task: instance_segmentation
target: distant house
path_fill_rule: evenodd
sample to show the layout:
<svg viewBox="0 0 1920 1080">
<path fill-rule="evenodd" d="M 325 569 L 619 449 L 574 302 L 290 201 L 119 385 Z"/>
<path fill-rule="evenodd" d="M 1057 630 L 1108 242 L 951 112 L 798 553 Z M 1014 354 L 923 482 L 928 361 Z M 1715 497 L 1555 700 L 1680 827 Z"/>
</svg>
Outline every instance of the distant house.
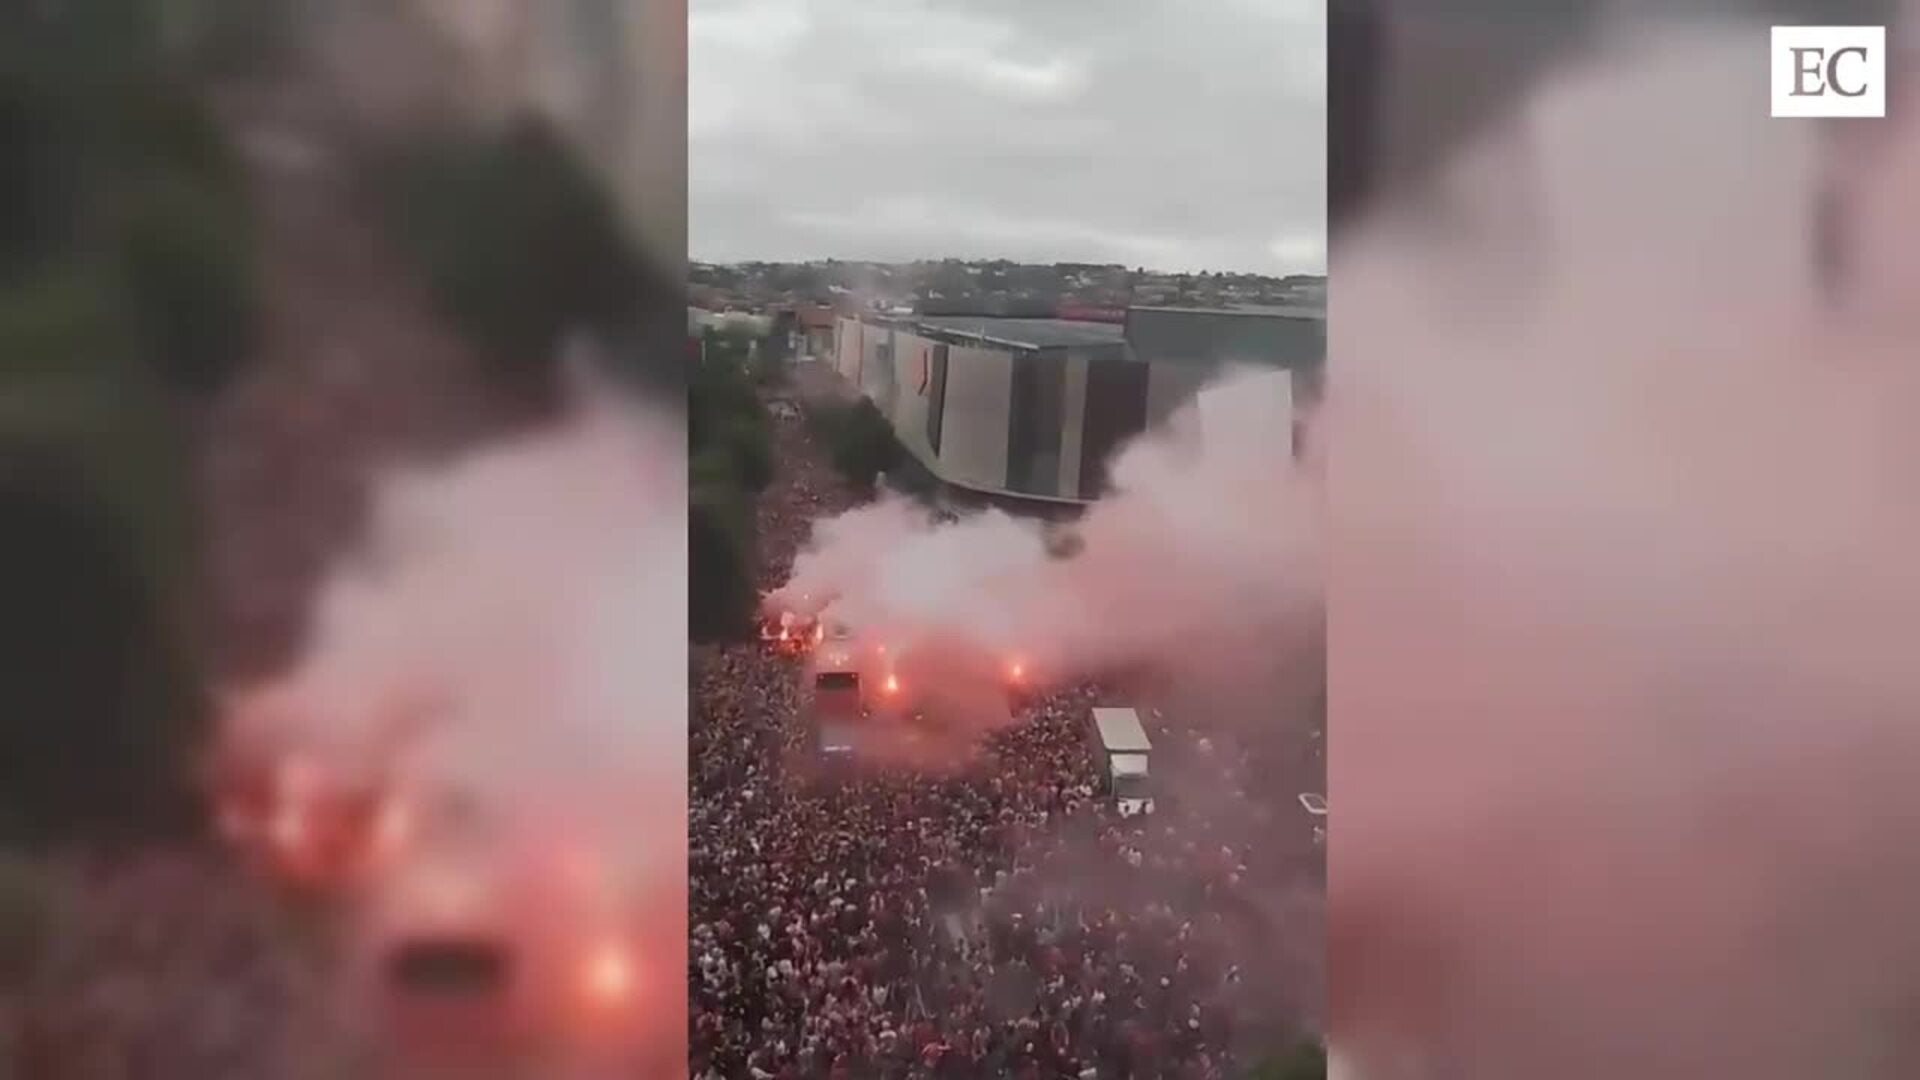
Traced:
<svg viewBox="0 0 1920 1080">
<path fill-rule="evenodd" d="M 794 355 L 804 359 L 830 359 L 834 353 L 834 337 L 837 318 L 834 308 L 823 306 L 797 308 L 793 325 L 794 341 Z"/>
<path fill-rule="evenodd" d="M 730 333 L 741 333 L 751 337 L 763 337 L 770 332 L 772 323 L 770 318 L 748 312 L 732 310 L 718 311 L 689 307 L 689 334 L 694 335 L 704 334 L 708 330 Z"/>
</svg>

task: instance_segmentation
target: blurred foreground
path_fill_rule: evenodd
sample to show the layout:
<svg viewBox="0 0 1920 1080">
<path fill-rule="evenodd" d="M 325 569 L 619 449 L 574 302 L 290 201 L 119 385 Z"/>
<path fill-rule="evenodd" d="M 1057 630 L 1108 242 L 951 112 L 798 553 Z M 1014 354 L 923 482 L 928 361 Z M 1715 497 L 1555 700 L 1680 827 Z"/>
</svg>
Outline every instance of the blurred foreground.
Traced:
<svg viewBox="0 0 1920 1080">
<path fill-rule="evenodd" d="M 1911 912 L 1920 880 L 1905 825 L 1916 815 L 1913 641 L 1920 608 L 1910 567 L 1920 512 L 1913 483 L 1916 102 L 1894 93 L 1887 118 L 1834 130 L 1766 117 L 1765 21 L 1687 27 L 1623 19 L 1436 173 L 1418 213 L 1362 221 L 1341 257 L 1328 426 L 1341 463 L 1333 498 L 1332 690 L 1342 724 L 1331 783 L 1342 805 L 1332 845 L 1332 1041 L 1364 1078 L 1903 1078 L 1920 1072 L 1913 1024 L 1920 958 Z M 1830 226 L 1842 222 L 1845 286 L 1836 288 Z"/>
<path fill-rule="evenodd" d="M 462 96 L 465 74 L 439 23 L 368 4 L 93 2 L 10 6 L 0 24 L 0 390 L 0 650 L 10 670 L 0 696 L 0 942 L 0 1049 L 29 1077 L 367 1076 L 393 1048 L 342 965 L 352 958 L 340 894 L 239 861 L 217 840 L 207 792 L 231 749 L 226 703 L 303 665 L 317 643 L 316 595 L 343 576 L 382 589 L 369 521 L 373 491 L 395 467 L 464 461 L 476 448 L 563 420 L 563 354 L 598 357 L 612 395 L 672 381 L 681 313 L 671 281 L 625 241 L 624 213 L 546 121 Z M 622 486 L 617 464 L 601 482 L 643 500 L 675 541 L 649 568 L 680 565 L 680 491 Z M 567 657 L 583 686 L 617 662 L 587 638 Z M 643 829 L 672 864 L 683 817 Z M 601 616 L 570 592 L 549 600 L 582 626 Z M 676 716 L 684 686 L 655 679 L 658 715 Z M 536 580 L 526 551 L 495 582 Z M 459 669 L 421 668 L 416 675 L 461 689 Z M 684 1059 L 677 1032 L 667 1032 L 657 1061 Z M 630 821 L 679 801 L 671 788 Z M 564 704 L 529 702 L 528 722 Z M 664 349 L 649 339 L 660 324 L 673 328 Z M 496 670 L 534 661 L 505 653 Z M 352 725 L 347 710 L 322 725 Z"/>
</svg>

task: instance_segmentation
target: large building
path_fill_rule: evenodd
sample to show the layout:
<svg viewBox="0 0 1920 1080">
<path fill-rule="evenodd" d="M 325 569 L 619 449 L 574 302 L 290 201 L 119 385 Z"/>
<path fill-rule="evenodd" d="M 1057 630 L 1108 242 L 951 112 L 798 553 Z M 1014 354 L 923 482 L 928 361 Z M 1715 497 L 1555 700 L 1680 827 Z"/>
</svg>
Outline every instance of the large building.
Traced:
<svg viewBox="0 0 1920 1080">
<path fill-rule="evenodd" d="M 868 314 L 840 316 L 834 337 L 833 367 L 886 415 L 904 446 L 936 480 L 979 494 L 1061 503 L 1091 502 L 1105 489 L 1105 464 L 1124 442 L 1172 414 L 1211 378 L 1233 363 L 1284 367 L 1295 372 L 1296 398 L 1313 395 L 1324 354 L 1324 314 L 1312 309 L 1212 310 L 1133 307 L 1121 323 L 1038 318 Z"/>
</svg>

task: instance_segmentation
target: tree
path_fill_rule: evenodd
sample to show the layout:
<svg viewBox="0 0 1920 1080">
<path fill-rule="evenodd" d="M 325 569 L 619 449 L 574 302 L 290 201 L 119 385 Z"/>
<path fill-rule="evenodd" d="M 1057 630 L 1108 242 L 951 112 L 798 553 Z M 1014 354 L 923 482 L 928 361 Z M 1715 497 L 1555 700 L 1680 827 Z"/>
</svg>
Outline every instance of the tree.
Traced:
<svg viewBox="0 0 1920 1080">
<path fill-rule="evenodd" d="M 559 344 L 567 333 L 581 329 L 613 343 L 633 340 L 666 291 L 631 242 L 612 198 L 547 123 L 528 118 L 499 136 L 445 135 L 389 148 L 372 169 L 391 230 L 423 272 L 444 312 L 489 362 L 493 373 L 506 387 L 539 395 L 555 390 Z"/>
<path fill-rule="evenodd" d="M 741 333 L 708 330 L 706 356 L 691 370 L 688 382 L 689 448 L 689 557 L 690 635 L 697 642 L 737 640 L 749 633 L 757 602 L 757 532 L 753 510 L 754 496 L 770 482 L 775 468 L 770 419 L 749 375 Z"/>
<path fill-rule="evenodd" d="M 174 388 L 197 394 L 215 389 L 240 365 L 249 349 L 256 306 L 252 217 L 240 164 L 195 90 L 167 68 L 138 21 L 99 19 L 136 4 L 36 5 L 46 11 L 26 34 L 57 56 L 78 49 L 70 65 L 53 64 L 40 53 L 5 59 L 13 41 L 0 45 L 0 138 L 10 149 L 0 169 L 0 280 L 29 278 L 50 263 L 84 257 L 112 276 L 92 283 L 112 295 L 143 340 L 142 353 Z"/>
<path fill-rule="evenodd" d="M 1327 1073 L 1327 1056 L 1324 1048 L 1319 1042 L 1305 1042 L 1295 1047 L 1292 1051 L 1274 1056 L 1255 1068 L 1249 1080 L 1325 1080 Z"/>
<path fill-rule="evenodd" d="M 0 156 L 0 280 L 8 279 L 59 254 L 77 229 L 87 202 L 75 181 L 81 170 L 82 152 L 72 135 L 69 108 L 55 89 L 0 67 L 0 141 L 9 149 Z"/>
<path fill-rule="evenodd" d="M 195 556 L 187 440 L 168 392 L 212 390 L 245 357 L 255 279 L 250 218 L 238 162 L 199 96 L 172 71 L 154 19 L 159 6 L 144 0 L 96 0 L 86 3 L 8 5 L 0 15 L 0 132 L 10 150 L 0 168 L 0 533 L 9 544 L 0 572 L 0 652 L 8 658 L 7 678 L 0 679 L 0 844 L 33 847 L 141 840 L 192 829 L 199 821 L 193 776 L 207 714 L 189 633 Z"/>
<path fill-rule="evenodd" d="M 876 485 L 879 474 L 893 467 L 902 451 L 887 419 L 871 401 L 862 399 L 851 405 L 821 407 L 811 413 L 815 429 L 824 439 L 833 465 L 852 486 L 869 493 Z"/>
<path fill-rule="evenodd" d="M 234 214 L 234 201 L 209 188 L 176 177 L 157 179 L 130 198 L 122 227 L 122 251 L 129 301 L 160 371 L 171 385 L 191 393 L 205 394 L 219 389 L 238 370 L 253 343 L 257 298 L 252 235 L 243 216 Z"/>
<path fill-rule="evenodd" d="M 772 387 L 782 385 L 787 377 L 791 350 L 790 345 L 790 336 L 793 319 L 790 313 L 781 320 L 776 321 L 774 330 L 758 340 L 749 365 L 753 381 L 762 386 Z"/>
<path fill-rule="evenodd" d="M 0 573 L 0 654 L 9 657 L 8 677 L 0 680 L 0 843 L 36 845 L 133 839 L 193 823 L 192 767 L 205 721 L 198 674 L 185 636 L 193 535 L 185 441 L 109 276 L 91 262 L 77 259 L 0 293 L 0 489 L 0 531 L 9 545 Z"/>
<path fill-rule="evenodd" d="M 72 840 L 126 840 L 185 823 L 193 801 L 188 779 L 202 732 L 197 685 L 182 662 L 156 592 L 109 518 L 69 481 L 45 476 L 15 477 L 0 489 L 0 529 L 9 539 L 8 559 L 0 560 L 0 594 L 9 598 L 0 615 L 0 652 L 10 657 L 9 678 L 0 681 L 0 841 L 36 845 Z"/>
<path fill-rule="evenodd" d="M 197 70 L 219 77 L 254 77 L 295 60 L 298 15 L 290 0 L 177 0 L 163 12 L 169 17 L 170 45 Z"/>
<path fill-rule="evenodd" d="M 92 0 L 88 2 L 46 3 L 13 3 L 0 5 L 0 70 L 25 73 L 36 79 L 56 80 L 72 91 L 84 93 L 106 88 L 112 91 L 129 78 L 151 71 L 161 61 L 161 4 L 131 0 Z"/>
<path fill-rule="evenodd" d="M 751 507 L 742 503 L 738 491 L 725 483 L 725 466 L 697 458 L 693 462 L 694 486 L 690 489 L 688 577 L 689 589 L 689 634 L 695 642 L 737 641 L 749 633 L 758 599 L 754 570 L 757 555 Z"/>
<path fill-rule="evenodd" d="M 52 926 L 57 901 L 45 875 L 31 862 L 11 856 L 0 856 L 0 995 L 32 982 Z"/>
<path fill-rule="evenodd" d="M 772 482 L 774 470 L 773 447 L 768 423 L 763 415 L 743 414 L 729 417 L 719 429 L 716 447 L 724 452 L 731 467 L 731 481 L 745 492 L 759 493 Z"/>
<path fill-rule="evenodd" d="M 706 361 L 711 364 L 723 365 L 743 374 L 748 372 L 757 354 L 757 348 L 764 340 L 753 325 L 735 321 L 718 326 L 707 326 L 703 332 Z"/>
<path fill-rule="evenodd" d="M 711 349 L 706 359 L 694 367 L 688 382 L 690 441 L 695 458 L 711 450 L 726 485 L 757 493 L 771 481 L 773 469 L 771 422 L 745 367 L 720 350 Z"/>
</svg>

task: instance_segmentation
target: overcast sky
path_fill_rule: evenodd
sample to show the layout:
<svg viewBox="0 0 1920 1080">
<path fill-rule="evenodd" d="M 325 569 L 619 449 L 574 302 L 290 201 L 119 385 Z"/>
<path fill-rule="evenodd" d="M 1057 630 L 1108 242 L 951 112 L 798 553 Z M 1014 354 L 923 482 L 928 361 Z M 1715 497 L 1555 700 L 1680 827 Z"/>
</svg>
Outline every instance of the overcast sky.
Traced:
<svg viewBox="0 0 1920 1080">
<path fill-rule="evenodd" d="M 699 261 L 960 258 L 1112 262 L 1169 270 L 1324 271 L 1325 261 L 1325 0 L 689 0 L 689 254 Z"/>
</svg>

